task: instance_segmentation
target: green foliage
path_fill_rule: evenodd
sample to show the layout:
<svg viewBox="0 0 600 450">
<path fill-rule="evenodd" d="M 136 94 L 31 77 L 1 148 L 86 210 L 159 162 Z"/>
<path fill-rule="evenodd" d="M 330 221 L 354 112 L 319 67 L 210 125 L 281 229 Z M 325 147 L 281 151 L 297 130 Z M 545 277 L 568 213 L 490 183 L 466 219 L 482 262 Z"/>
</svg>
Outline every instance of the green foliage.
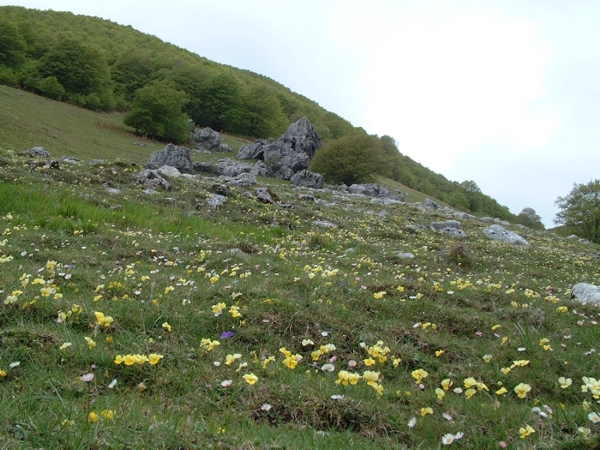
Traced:
<svg viewBox="0 0 600 450">
<path fill-rule="evenodd" d="M 177 90 L 176 84 L 170 81 L 160 80 L 143 87 L 136 91 L 131 112 L 124 118 L 124 124 L 133 127 L 140 133 L 150 137 L 172 142 L 179 145 L 189 137 L 190 128 L 189 117 L 181 111 L 189 99 L 184 92 Z"/>
<path fill-rule="evenodd" d="M 575 183 L 569 194 L 563 197 L 558 197 L 554 204 L 561 210 L 556 215 L 554 222 L 558 225 L 563 225 L 569 230 L 578 236 L 589 240 L 595 243 L 600 243 L 600 179 L 595 179 L 586 184 L 579 184 Z"/>
<path fill-rule="evenodd" d="M 0 17 L 0 66 L 5 65 L 11 67 L 17 66 L 24 60 L 24 50 L 26 49 L 26 45 L 25 41 L 19 33 L 17 26 L 15 24 L 4 18 Z"/>
<path fill-rule="evenodd" d="M 64 88 L 55 76 L 49 76 L 40 81 L 37 87 L 42 94 L 52 99 L 57 100 L 61 100 L 66 92 Z"/>
<path fill-rule="evenodd" d="M 526 207 L 517 215 L 514 222 L 520 224 L 532 229 L 541 230 L 545 229 L 540 217 L 533 208 Z"/>
<path fill-rule="evenodd" d="M 310 170 L 322 174 L 327 180 L 348 185 L 370 181 L 376 175 L 388 175 L 391 157 L 387 155 L 379 138 L 359 132 L 351 134 L 327 143 L 316 152 L 310 164 Z"/>
</svg>

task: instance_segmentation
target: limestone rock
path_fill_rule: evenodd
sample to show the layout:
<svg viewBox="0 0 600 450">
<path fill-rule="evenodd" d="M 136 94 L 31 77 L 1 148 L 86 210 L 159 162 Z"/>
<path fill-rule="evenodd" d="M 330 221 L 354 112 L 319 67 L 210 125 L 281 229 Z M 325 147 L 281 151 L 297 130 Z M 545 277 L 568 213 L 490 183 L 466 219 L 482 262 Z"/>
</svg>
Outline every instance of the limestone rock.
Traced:
<svg viewBox="0 0 600 450">
<path fill-rule="evenodd" d="M 391 191 L 388 189 L 375 183 L 370 183 L 366 184 L 354 184 L 348 187 L 348 192 L 356 194 L 360 194 L 372 197 L 387 198 L 391 198 Z"/>
<path fill-rule="evenodd" d="M 324 182 L 323 177 L 321 174 L 311 172 L 307 170 L 301 170 L 293 175 L 290 180 L 292 186 L 305 187 L 309 188 L 318 189 L 322 188 Z"/>
<path fill-rule="evenodd" d="M 227 181 L 228 185 L 233 186 L 246 187 L 257 184 L 258 182 L 255 175 L 251 173 L 243 173 L 232 178 Z"/>
<path fill-rule="evenodd" d="M 600 287 L 591 284 L 583 283 L 579 283 L 574 285 L 571 291 L 571 298 L 579 301 L 584 304 L 600 305 Z"/>
<path fill-rule="evenodd" d="M 200 150 L 208 151 L 209 152 L 218 151 L 221 144 L 221 137 L 219 133 L 208 127 L 193 133 L 192 132 L 195 145 L 195 149 Z"/>
<path fill-rule="evenodd" d="M 75 165 L 80 163 L 81 161 L 81 160 L 73 156 L 62 156 L 61 158 L 60 156 L 60 161 L 64 163 L 71 164 Z"/>
<path fill-rule="evenodd" d="M 211 192 L 223 196 L 228 197 L 231 195 L 231 191 L 229 187 L 229 186 L 222 184 L 216 183 L 211 186 Z"/>
<path fill-rule="evenodd" d="M 276 200 L 272 197 L 270 189 L 266 188 L 255 188 L 256 199 L 263 203 L 270 204 L 274 204 Z"/>
<path fill-rule="evenodd" d="M 140 172 L 132 176 L 133 181 L 144 186 L 147 190 L 151 190 L 154 188 L 160 188 L 168 191 L 171 187 L 170 183 L 159 174 L 156 170 L 145 169 Z"/>
<path fill-rule="evenodd" d="M 212 196 L 206 199 L 206 205 L 215 209 L 217 209 L 221 208 L 223 204 L 225 204 L 228 200 L 229 199 L 225 196 L 217 194 L 213 194 Z"/>
<path fill-rule="evenodd" d="M 318 227 L 327 228 L 338 228 L 338 225 L 335 224 L 329 221 L 319 220 L 315 220 L 314 222 L 313 220 L 313 225 Z"/>
<path fill-rule="evenodd" d="M 423 203 L 423 207 L 427 210 L 437 210 L 441 209 L 441 206 L 439 204 L 432 200 L 428 198 L 426 198 Z"/>
<path fill-rule="evenodd" d="M 51 158 L 52 156 L 50 152 L 47 148 L 39 146 L 36 146 L 20 153 L 20 155 L 25 156 L 39 158 Z"/>
<path fill-rule="evenodd" d="M 174 167 L 169 166 L 167 165 L 162 165 L 157 171 L 161 176 L 165 177 L 169 177 L 176 178 L 181 176 L 181 172 Z"/>
<path fill-rule="evenodd" d="M 488 227 L 483 230 L 483 234 L 490 239 L 508 243 L 511 244 L 530 246 L 529 242 L 519 235 L 513 232 L 506 229 L 500 225 L 495 224 Z"/>
<path fill-rule="evenodd" d="M 432 222 L 430 226 L 434 229 L 437 230 L 441 230 L 445 228 L 453 228 L 459 230 L 462 228 L 460 222 L 453 220 L 445 220 L 447 221 L 439 222 Z"/>
<path fill-rule="evenodd" d="M 155 170 L 165 165 L 167 165 L 175 168 L 182 173 L 192 173 L 194 169 L 189 150 L 186 147 L 169 144 L 163 149 L 155 152 L 151 154 L 149 162 L 146 165 L 146 169 Z"/>
</svg>

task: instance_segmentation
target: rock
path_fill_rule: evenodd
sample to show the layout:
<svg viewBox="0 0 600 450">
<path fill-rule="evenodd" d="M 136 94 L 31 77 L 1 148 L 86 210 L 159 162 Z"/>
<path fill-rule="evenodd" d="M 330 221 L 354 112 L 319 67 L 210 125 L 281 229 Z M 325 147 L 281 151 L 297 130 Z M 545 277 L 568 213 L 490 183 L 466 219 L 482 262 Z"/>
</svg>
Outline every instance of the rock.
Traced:
<svg viewBox="0 0 600 450">
<path fill-rule="evenodd" d="M 257 184 L 258 182 L 255 175 L 251 173 L 243 173 L 229 180 L 228 181 L 228 185 L 233 186 L 246 187 Z"/>
<path fill-rule="evenodd" d="M 368 196 L 372 197 L 387 198 L 391 198 L 391 191 L 388 189 L 375 183 L 370 183 L 368 184 L 354 184 L 348 187 L 348 192 L 355 194 L 359 194 Z"/>
<path fill-rule="evenodd" d="M 446 227 L 439 230 L 440 231 L 446 235 L 457 238 L 462 239 L 468 238 L 468 234 L 464 231 L 463 230 L 450 227 Z"/>
<path fill-rule="evenodd" d="M 321 174 L 311 172 L 307 170 L 301 170 L 293 175 L 290 179 L 292 186 L 305 187 L 309 188 L 318 189 L 322 188 L 324 182 L 323 177 Z"/>
<path fill-rule="evenodd" d="M 110 188 L 110 187 L 106 189 L 106 192 L 110 194 L 115 195 L 120 194 L 121 192 L 120 190 L 115 188 Z"/>
<path fill-rule="evenodd" d="M 432 222 L 430 226 L 432 227 L 430 228 L 437 230 L 441 230 L 445 228 L 453 228 L 459 230 L 461 229 L 461 225 L 460 222 L 453 220 L 446 220 L 448 221 L 440 222 Z"/>
<path fill-rule="evenodd" d="M 194 169 L 189 150 L 186 147 L 169 144 L 163 149 L 155 152 L 151 154 L 149 162 L 146 165 L 146 169 L 155 170 L 165 165 L 167 165 L 175 168 L 182 173 L 192 173 Z"/>
<path fill-rule="evenodd" d="M 202 162 L 198 161 L 193 163 L 193 168 L 195 171 L 207 173 L 212 174 L 218 174 L 218 170 L 216 166 L 208 162 Z"/>
<path fill-rule="evenodd" d="M 61 161 L 68 164 L 79 164 L 80 161 L 81 163 L 81 160 L 75 157 L 71 156 L 63 156 L 61 157 L 60 158 L 60 162 Z"/>
<path fill-rule="evenodd" d="M 217 174 L 226 176 L 231 177 L 235 177 L 243 173 L 250 173 L 252 169 L 252 165 L 251 164 L 235 161 L 231 158 L 219 159 L 215 165 Z"/>
<path fill-rule="evenodd" d="M 328 221 L 316 220 L 314 222 L 313 220 L 313 225 L 318 227 L 329 228 L 338 228 L 338 225 Z"/>
<path fill-rule="evenodd" d="M 279 199 L 274 198 L 273 193 L 269 188 L 255 188 L 256 199 L 262 202 L 263 203 L 269 204 L 273 204 Z"/>
<path fill-rule="evenodd" d="M 308 168 L 308 164 L 310 160 L 321 145 L 321 138 L 305 117 L 291 124 L 285 134 L 281 136 L 275 141 L 260 139 L 253 144 L 242 146 L 236 155 L 240 159 L 262 159 L 275 177 L 288 180 L 297 172 Z"/>
<path fill-rule="evenodd" d="M 142 184 L 146 189 L 160 188 L 168 191 L 171 187 L 170 183 L 159 174 L 156 170 L 145 169 L 140 172 L 132 176 L 133 181 L 139 184 Z"/>
<path fill-rule="evenodd" d="M 395 256 L 402 259 L 412 259 L 414 258 L 414 254 L 407 252 L 406 252 L 397 251 L 392 254 Z"/>
<path fill-rule="evenodd" d="M 427 210 L 437 210 L 441 209 L 441 206 L 435 202 L 428 198 L 426 198 L 423 203 L 423 207 Z"/>
<path fill-rule="evenodd" d="M 507 230 L 500 225 L 495 224 L 488 227 L 483 230 L 483 234 L 490 239 L 508 243 L 511 244 L 530 246 L 529 242 L 519 235 L 511 231 Z"/>
<path fill-rule="evenodd" d="M 474 219 L 475 217 L 475 216 L 464 212 L 456 211 L 452 214 L 456 217 L 460 219 Z"/>
<path fill-rule="evenodd" d="M 193 134 L 193 138 L 195 142 L 195 149 L 204 150 L 210 152 L 218 150 L 221 143 L 221 137 L 219 133 L 208 127 L 191 134 Z"/>
<path fill-rule="evenodd" d="M 405 202 L 396 199 L 390 198 L 379 198 L 375 197 L 370 200 L 370 203 L 378 204 L 383 205 L 400 204 Z"/>
<path fill-rule="evenodd" d="M 348 186 L 345 185 L 345 184 L 343 184 L 341 185 L 337 188 L 338 193 L 339 192 L 348 192 Z"/>
<path fill-rule="evenodd" d="M 38 158 L 51 158 L 52 156 L 50 152 L 47 148 L 39 146 L 36 146 L 20 153 L 19 154 L 19 155 Z"/>
<path fill-rule="evenodd" d="M 314 196 L 309 194 L 302 194 L 299 196 L 299 200 L 304 201 L 308 201 L 315 202 L 316 200 Z"/>
<path fill-rule="evenodd" d="M 216 183 L 211 186 L 211 192 L 223 196 L 228 197 L 231 195 L 231 191 L 228 185 L 220 184 Z"/>
<path fill-rule="evenodd" d="M 571 298 L 579 301 L 583 304 L 600 305 L 600 287 L 591 284 L 583 283 L 579 283 L 574 285 L 571 291 Z"/>
<path fill-rule="evenodd" d="M 213 194 L 212 196 L 206 199 L 206 205 L 215 209 L 217 209 L 221 208 L 223 204 L 225 204 L 228 200 L 229 199 L 225 196 L 217 194 Z"/>
<path fill-rule="evenodd" d="M 157 171 L 161 176 L 166 177 L 171 177 L 176 178 L 181 176 L 181 172 L 174 167 L 166 165 L 162 165 Z"/>
<path fill-rule="evenodd" d="M 254 198 L 254 196 L 251 192 L 247 191 L 244 191 L 241 195 L 247 198 L 252 199 Z"/>
<path fill-rule="evenodd" d="M 106 160 L 100 159 L 93 159 L 89 161 L 89 164 L 95 166 L 99 166 L 106 165 Z"/>
<path fill-rule="evenodd" d="M 261 160 L 259 160 L 253 165 L 250 173 L 251 173 L 256 176 L 270 177 L 274 175 L 273 174 L 266 164 Z"/>
</svg>

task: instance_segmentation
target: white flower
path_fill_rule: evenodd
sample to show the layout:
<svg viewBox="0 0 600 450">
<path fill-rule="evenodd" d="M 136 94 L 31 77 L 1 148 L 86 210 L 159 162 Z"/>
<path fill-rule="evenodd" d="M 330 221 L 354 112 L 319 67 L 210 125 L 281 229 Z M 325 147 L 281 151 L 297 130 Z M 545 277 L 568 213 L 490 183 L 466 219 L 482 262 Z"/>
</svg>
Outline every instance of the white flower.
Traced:
<svg viewBox="0 0 600 450">
<path fill-rule="evenodd" d="M 232 380 L 225 380 L 221 382 L 221 386 L 226 387 L 227 387 L 231 386 L 232 382 Z"/>
<path fill-rule="evenodd" d="M 417 422 L 416 417 L 412 417 L 409 421 L 408 423 L 408 427 L 411 428 L 413 428 L 416 424 Z"/>
<path fill-rule="evenodd" d="M 265 403 L 259 408 L 263 411 L 269 412 L 272 408 L 271 404 Z"/>
<path fill-rule="evenodd" d="M 447 420 L 450 421 L 454 420 L 453 419 L 451 415 L 447 413 L 443 413 L 443 417 Z"/>
<path fill-rule="evenodd" d="M 595 412 L 591 412 L 593 413 L 588 414 L 588 419 L 594 423 L 599 423 L 600 421 L 600 416 Z"/>
<path fill-rule="evenodd" d="M 330 398 L 334 400 L 342 400 L 344 397 L 344 395 L 334 394 L 333 396 L 332 394 Z"/>
<path fill-rule="evenodd" d="M 17 362 L 10 363 L 9 368 L 11 369 L 15 367 L 18 367 L 20 365 L 20 361 L 15 361 Z"/>
<path fill-rule="evenodd" d="M 327 363 L 321 367 L 322 372 L 323 371 L 331 372 L 335 370 L 335 366 L 333 364 Z"/>
<path fill-rule="evenodd" d="M 445 445 L 449 445 L 453 443 L 455 438 L 453 434 L 447 433 L 449 434 L 445 434 L 442 438 L 442 444 Z"/>
<path fill-rule="evenodd" d="M 111 389 L 115 387 L 117 383 L 117 379 L 113 379 L 111 383 L 108 386 L 109 389 Z"/>
</svg>

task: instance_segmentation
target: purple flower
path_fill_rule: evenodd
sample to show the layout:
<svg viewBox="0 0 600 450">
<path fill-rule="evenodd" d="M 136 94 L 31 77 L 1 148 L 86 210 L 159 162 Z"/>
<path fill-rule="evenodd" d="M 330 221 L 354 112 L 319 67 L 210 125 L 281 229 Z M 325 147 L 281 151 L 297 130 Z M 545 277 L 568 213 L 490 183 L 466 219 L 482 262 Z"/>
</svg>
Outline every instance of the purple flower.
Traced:
<svg viewBox="0 0 600 450">
<path fill-rule="evenodd" d="M 233 337 L 235 333 L 231 331 L 225 331 L 220 335 L 220 339 L 226 339 L 231 338 Z"/>
</svg>

